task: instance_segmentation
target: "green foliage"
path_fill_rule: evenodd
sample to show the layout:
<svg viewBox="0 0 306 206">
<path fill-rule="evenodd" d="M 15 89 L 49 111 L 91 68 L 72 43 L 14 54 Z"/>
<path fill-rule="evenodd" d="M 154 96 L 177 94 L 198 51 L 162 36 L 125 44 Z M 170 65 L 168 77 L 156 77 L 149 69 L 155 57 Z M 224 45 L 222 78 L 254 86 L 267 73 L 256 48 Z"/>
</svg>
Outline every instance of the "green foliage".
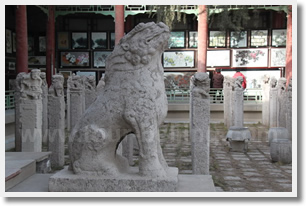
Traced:
<svg viewBox="0 0 306 206">
<path fill-rule="evenodd" d="M 181 22 L 183 19 L 183 23 L 186 24 L 186 13 L 183 13 L 181 12 L 184 7 L 183 5 L 153 5 L 151 6 L 150 7 L 150 12 L 149 17 L 153 18 L 154 17 L 156 16 L 157 20 L 157 22 L 162 22 L 166 24 L 169 28 L 171 30 L 176 22 Z M 152 12 L 155 11 L 154 13 Z"/>
<path fill-rule="evenodd" d="M 213 13 L 210 18 L 209 28 L 211 28 L 213 24 L 218 23 L 218 28 L 223 31 L 227 30 L 240 31 L 244 29 L 244 26 L 250 18 L 249 11 L 247 7 L 243 6 L 236 10 L 232 10 L 229 6 L 223 6 L 223 11 L 217 15 L 214 13 L 214 9 L 212 9 Z"/>
</svg>

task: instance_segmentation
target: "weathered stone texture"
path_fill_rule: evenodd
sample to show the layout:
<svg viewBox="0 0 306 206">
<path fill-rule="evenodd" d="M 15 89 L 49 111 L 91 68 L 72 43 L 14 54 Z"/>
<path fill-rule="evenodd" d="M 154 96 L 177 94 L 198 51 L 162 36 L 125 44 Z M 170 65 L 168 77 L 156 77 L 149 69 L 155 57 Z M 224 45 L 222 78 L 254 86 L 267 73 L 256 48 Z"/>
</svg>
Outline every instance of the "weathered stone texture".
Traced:
<svg viewBox="0 0 306 206">
<path fill-rule="evenodd" d="M 94 102 L 97 96 L 96 89 L 96 84 L 95 77 L 91 75 L 90 76 L 86 76 L 84 80 L 85 94 L 85 110 Z"/>
<path fill-rule="evenodd" d="M 270 114 L 269 115 L 270 103 L 269 104 L 270 97 L 270 77 L 268 75 L 264 75 L 262 87 L 262 124 L 268 126 L 269 126 Z"/>
<path fill-rule="evenodd" d="M 168 174 L 168 167 L 161 150 L 159 135 L 159 128 L 167 114 L 167 99 L 165 93 L 163 69 L 161 62 L 161 54 L 167 46 L 170 33 L 168 27 L 162 23 L 156 24 L 152 22 L 146 24 L 142 23 L 137 26 L 130 32 L 122 38 L 120 42 L 106 61 L 105 86 L 97 98 L 80 118 L 74 118 L 78 120 L 70 134 L 69 148 L 72 171 L 78 175 L 106 176 L 108 177 L 119 178 L 127 172 L 128 164 L 125 158 L 115 152 L 118 144 L 127 133 L 134 132 L 139 144 L 139 175 L 153 178 L 167 178 Z M 80 93 L 74 94 L 70 88 L 70 101 L 76 105 L 76 109 L 71 109 L 70 114 L 80 110 L 81 105 L 76 103 Z"/>
<path fill-rule="evenodd" d="M 42 80 L 40 77 L 41 71 L 34 68 L 29 74 L 23 73 L 20 78 L 20 87 L 19 108 L 19 112 L 18 110 L 19 115 L 16 120 L 16 122 L 19 121 L 19 125 L 21 134 L 21 151 L 26 152 L 41 152 L 42 148 L 42 108 L 43 110 L 42 101 Z"/>
<path fill-rule="evenodd" d="M 224 103 L 223 101 L 224 109 L 224 123 L 229 129 L 231 122 L 230 124 L 231 120 L 231 98 L 232 84 L 232 80 L 233 78 L 229 76 L 225 76 L 224 79 L 223 85 L 224 97 Z"/>
<path fill-rule="evenodd" d="M 69 76 L 68 80 L 67 99 L 67 121 L 68 125 L 67 126 L 68 130 L 72 130 L 76 123 L 81 117 L 83 114 L 85 110 L 85 101 L 84 84 L 83 79 L 81 76 L 75 75 L 71 75 L 73 76 Z"/>
<path fill-rule="evenodd" d="M 48 142 L 47 134 L 48 128 L 48 86 L 46 80 L 46 74 L 45 72 L 41 72 L 40 76 L 42 80 L 42 88 L 41 86 L 42 92 L 42 136 L 43 134 L 42 139 L 43 137 L 42 142 L 45 144 L 49 143 Z"/>
<path fill-rule="evenodd" d="M 286 127 L 286 116 L 287 110 L 286 112 L 287 101 L 286 84 L 286 78 L 280 78 L 277 86 L 278 92 L 277 96 L 279 108 L 278 109 L 278 117 L 277 122 L 278 122 L 277 126 L 280 127 Z"/>
<path fill-rule="evenodd" d="M 277 79 L 276 81 L 275 77 L 272 77 L 270 81 L 270 102 L 269 100 L 270 108 L 269 112 L 270 114 L 270 118 L 269 125 L 270 123 L 270 128 L 275 127 L 277 127 L 278 117 L 278 113 L 279 103 L 277 97 L 278 93 L 277 84 Z"/>
<path fill-rule="evenodd" d="M 209 76 L 205 73 L 196 73 L 191 79 L 191 87 L 190 89 L 191 93 L 190 102 L 190 131 L 192 154 L 192 164 L 193 174 L 209 174 L 209 155 L 210 133 L 210 110 L 209 87 L 210 83 Z"/>
<path fill-rule="evenodd" d="M 51 157 L 51 167 L 60 167 L 64 166 L 65 161 L 64 160 L 64 155 L 65 133 L 65 112 L 64 89 L 63 90 L 64 77 L 61 75 L 53 75 L 52 80 L 52 85 L 50 86 L 48 100 L 48 112 L 49 126 L 48 139 L 49 141 L 48 146 L 48 150 L 52 152 Z"/>
</svg>

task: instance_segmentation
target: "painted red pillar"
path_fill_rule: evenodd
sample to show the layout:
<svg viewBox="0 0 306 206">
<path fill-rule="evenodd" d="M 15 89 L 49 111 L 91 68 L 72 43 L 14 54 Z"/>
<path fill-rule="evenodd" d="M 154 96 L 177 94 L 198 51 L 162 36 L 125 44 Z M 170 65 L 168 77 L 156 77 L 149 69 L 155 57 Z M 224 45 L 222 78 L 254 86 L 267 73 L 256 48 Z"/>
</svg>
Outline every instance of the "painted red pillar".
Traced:
<svg viewBox="0 0 306 206">
<path fill-rule="evenodd" d="M 115 8 L 115 45 L 117 45 L 122 37 L 124 36 L 124 5 L 116 5 Z"/>
<path fill-rule="evenodd" d="M 27 9 L 25 5 L 17 5 L 16 12 L 16 68 L 17 74 L 21 72 L 28 72 L 28 44 L 27 23 Z"/>
<path fill-rule="evenodd" d="M 198 62 L 198 67 L 197 72 L 206 72 L 206 66 L 207 48 L 207 36 L 208 30 L 207 17 L 207 13 L 206 6 L 204 5 L 199 5 L 198 12 L 199 12 L 198 19 Z"/>
<path fill-rule="evenodd" d="M 286 48 L 286 70 L 285 72 L 286 76 L 285 76 L 287 80 L 287 85 L 289 81 L 289 80 L 292 76 L 292 5 L 290 5 L 288 6 L 287 21 L 287 31 Z"/>
<path fill-rule="evenodd" d="M 46 55 L 46 79 L 49 87 L 51 84 L 51 78 L 54 73 L 55 75 L 55 22 L 54 7 L 53 5 L 49 5 L 49 10 L 47 24 L 47 36 Z"/>
</svg>

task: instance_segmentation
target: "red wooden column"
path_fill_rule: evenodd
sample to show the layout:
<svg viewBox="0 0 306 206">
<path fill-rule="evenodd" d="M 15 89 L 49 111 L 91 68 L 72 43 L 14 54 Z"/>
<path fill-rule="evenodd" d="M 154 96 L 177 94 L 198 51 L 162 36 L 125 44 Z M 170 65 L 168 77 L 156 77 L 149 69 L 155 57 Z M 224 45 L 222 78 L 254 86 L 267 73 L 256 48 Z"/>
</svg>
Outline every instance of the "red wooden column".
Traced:
<svg viewBox="0 0 306 206">
<path fill-rule="evenodd" d="M 55 21 L 54 8 L 53 4 L 48 6 L 49 10 L 47 24 L 47 36 L 46 55 L 46 79 L 49 87 L 51 84 L 51 78 L 54 73 L 55 75 Z"/>
<path fill-rule="evenodd" d="M 207 17 L 207 13 L 206 6 L 204 5 L 199 5 L 198 12 L 199 12 L 198 19 L 198 67 L 197 72 L 206 72 L 206 66 L 207 48 L 207 36 L 208 30 Z"/>
<path fill-rule="evenodd" d="M 116 5 L 115 8 L 115 45 L 117 45 L 122 37 L 124 36 L 124 5 Z"/>
<path fill-rule="evenodd" d="M 286 48 L 286 69 L 285 74 L 286 72 L 287 85 L 289 81 L 289 80 L 292 76 L 292 5 L 290 5 L 288 6 L 287 21 L 287 31 Z"/>
<path fill-rule="evenodd" d="M 16 68 L 17 74 L 21 72 L 28 72 L 28 44 L 27 23 L 27 9 L 25 5 L 17 5 L 16 12 Z"/>
</svg>

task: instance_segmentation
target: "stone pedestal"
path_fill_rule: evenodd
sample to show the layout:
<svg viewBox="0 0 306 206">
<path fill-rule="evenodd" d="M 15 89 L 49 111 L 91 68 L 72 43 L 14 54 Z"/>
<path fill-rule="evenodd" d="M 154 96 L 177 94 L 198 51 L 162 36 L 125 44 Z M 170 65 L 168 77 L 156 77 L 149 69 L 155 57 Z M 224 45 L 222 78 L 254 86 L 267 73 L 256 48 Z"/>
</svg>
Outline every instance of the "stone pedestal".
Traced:
<svg viewBox="0 0 306 206">
<path fill-rule="evenodd" d="M 59 96 L 49 95 L 48 99 L 48 111 L 49 125 L 49 129 L 48 140 L 49 138 L 48 150 L 52 152 L 51 159 L 51 166 L 54 167 L 60 167 L 64 166 L 65 161 L 64 160 L 65 128 L 65 105 L 64 96 Z"/>
<path fill-rule="evenodd" d="M 275 128 L 270 128 L 268 134 L 269 146 L 273 140 L 284 139 L 289 139 L 289 137 L 288 130 L 286 128 L 280 127 L 273 127 Z"/>
<path fill-rule="evenodd" d="M 35 100 L 25 99 L 21 99 L 19 105 L 19 111 L 20 115 L 19 120 L 19 124 L 21 129 L 22 151 L 23 152 L 41 152 L 42 150 L 42 100 L 40 99 Z"/>
<path fill-rule="evenodd" d="M 138 168 L 134 167 L 130 167 L 128 173 L 123 174 L 118 177 L 102 176 L 82 175 L 78 175 L 74 174 L 66 168 L 49 178 L 49 191 L 52 192 L 175 192 L 177 188 L 178 182 L 178 169 L 173 167 L 168 169 L 166 178 L 156 178 L 141 176 L 138 173 Z"/>
<path fill-rule="evenodd" d="M 191 87 L 190 110 L 190 132 L 191 142 L 192 164 L 193 174 L 209 174 L 209 155 L 210 133 L 210 111 L 209 88 L 209 83 L 210 81 L 208 75 L 205 73 L 196 73 L 191 79 Z"/>
<path fill-rule="evenodd" d="M 250 141 L 251 137 L 251 135 L 250 130 L 246 127 L 239 127 L 233 126 L 232 128 L 231 126 L 226 136 L 226 140 L 229 141 L 230 145 L 230 150 L 236 152 L 247 152 L 248 148 L 248 141 Z"/>
<path fill-rule="evenodd" d="M 292 161 L 292 144 L 290 140 L 288 139 L 273 139 L 270 144 L 270 153 L 272 161 L 276 162 L 280 162 L 284 164 L 290 164 Z"/>
</svg>

